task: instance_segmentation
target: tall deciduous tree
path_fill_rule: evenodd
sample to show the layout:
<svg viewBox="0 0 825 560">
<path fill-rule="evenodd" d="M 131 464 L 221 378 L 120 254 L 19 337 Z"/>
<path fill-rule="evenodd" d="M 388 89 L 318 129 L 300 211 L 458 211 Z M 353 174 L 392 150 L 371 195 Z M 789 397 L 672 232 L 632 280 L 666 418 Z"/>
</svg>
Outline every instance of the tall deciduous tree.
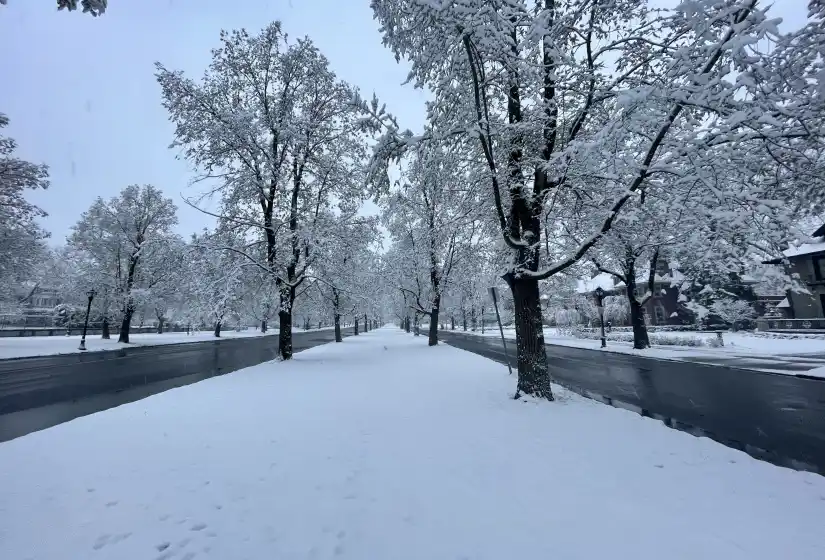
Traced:
<svg viewBox="0 0 825 560">
<path fill-rule="evenodd" d="M 157 64 L 157 78 L 162 90 L 164 104 L 176 126 L 176 145 L 184 148 L 185 157 L 203 171 L 204 177 L 216 179 L 222 200 L 221 223 L 246 231 L 244 238 L 256 238 L 265 249 L 261 260 L 248 250 L 239 249 L 272 276 L 278 292 L 279 349 L 282 359 L 292 358 L 292 319 L 296 293 L 311 267 L 315 242 L 325 234 L 318 218 L 338 200 L 347 199 L 352 192 L 352 182 L 343 178 L 341 170 L 357 166 L 364 154 L 364 141 L 359 130 L 362 125 L 353 103 L 354 89 L 334 76 L 326 59 L 308 38 L 289 43 L 278 22 L 269 25 L 256 36 L 243 31 L 221 32 L 221 47 L 213 51 L 212 62 L 200 83 Z"/>
<path fill-rule="evenodd" d="M 644 206 L 647 185 L 674 173 L 685 174 L 678 184 L 713 202 L 716 187 L 704 172 L 712 168 L 720 175 L 744 162 L 752 171 L 773 156 L 792 169 L 808 172 L 821 166 L 822 115 L 821 69 L 812 54 L 823 38 L 821 2 L 812 2 L 811 23 L 791 35 L 781 35 L 759 0 L 696 0 L 665 11 L 648 10 L 645 0 L 563 2 L 559 0 L 463 0 L 372 0 L 373 10 L 382 27 L 385 44 L 412 63 L 411 79 L 434 92 L 429 114 L 453 121 L 449 133 L 475 141 L 481 155 L 476 176 L 487 184 L 493 216 L 512 259 L 504 274 L 514 298 L 519 378 L 517 391 L 552 399 L 542 327 L 538 282 L 574 266 L 612 229 L 618 217 Z M 412 145 L 429 139 L 399 132 L 386 117 L 376 113 L 374 122 L 388 130 L 376 149 L 376 160 L 394 157 Z M 597 218 L 594 226 L 571 237 L 565 235 L 570 216 L 576 216 L 583 200 Z M 756 181 L 737 194 L 742 206 L 773 213 Z M 773 41 L 773 49 L 761 49 L 766 37 Z"/>
<path fill-rule="evenodd" d="M 111 292 L 117 300 L 121 318 L 119 341 L 128 343 L 132 318 L 139 304 L 143 302 L 166 275 L 175 270 L 175 253 L 172 247 L 180 242 L 172 233 L 172 227 L 177 223 L 176 208 L 171 199 L 165 198 L 160 190 L 150 185 L 130 185 L 117 196 L 108 201 L 98 198 L 75 225 L 68 239 L 68 246 L 80 260 L 91 285 L 99 291 Z"/>
<path fill-rule="evenodd" d="M 42 241 L 49 235 L 39 226 L 35 219 L 47 216 L 43 210 L 27 201 L 25 197 L 26 191 L 36 189 L 46 189 L 49 185 L 47 165 L 32 163 L 14 156 L 18 145 L 14 139 L 0 134 L 0 300 L 15 304 L 15 295 L 11 288 L 26 278 L 44 255 L 45 247 Z M 0 113 L 0 130 L 6 127 L 9 121 L 5 114 Z"/>
<path fill-rule="evenodd" d="M 431 143 L 416 150 L 403 170 L 403 176 L 397 187 L 391 190 L 384 203 L 385 222 L 391 234 L 407 251 L 407 264 L 424 273 L 425 287 L 419 291 L 421 284 L 416 274 L 416 291 L 399 284 L 399 289 L 408 290 L 417 312 L 429 318 L 429 346 L 438 344 L 438 329 L 443 299 L 453 280 L 453 273 L 463 260 L 471 257 L 473 246 L 478 240 L 480 204 L 477 191 L 466 184 L 463 165 L 450 145 L 438 146 Z"/>
</svg>

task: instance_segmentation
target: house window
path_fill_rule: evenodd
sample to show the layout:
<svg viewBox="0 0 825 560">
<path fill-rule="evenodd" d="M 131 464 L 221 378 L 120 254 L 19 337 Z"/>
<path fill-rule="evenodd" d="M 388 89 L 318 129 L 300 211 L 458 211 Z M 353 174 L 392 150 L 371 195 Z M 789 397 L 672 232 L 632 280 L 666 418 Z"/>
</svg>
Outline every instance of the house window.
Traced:
<svg viewBox="0 0 825 560">
<path fill-rule="evenodd" d="M 661 306 L 657 306 L 654 308 L 655 316 L 655 320 L 656 324 L 664 324 L 667 322 L 665 309 Z"/>
<path fill-rule="evenodd" d="M 821 281 L 825 280 L 825 256 L 817 256 L 812 258 L 814 271 L 814 276 L 817 281 Z"/>
</svg>

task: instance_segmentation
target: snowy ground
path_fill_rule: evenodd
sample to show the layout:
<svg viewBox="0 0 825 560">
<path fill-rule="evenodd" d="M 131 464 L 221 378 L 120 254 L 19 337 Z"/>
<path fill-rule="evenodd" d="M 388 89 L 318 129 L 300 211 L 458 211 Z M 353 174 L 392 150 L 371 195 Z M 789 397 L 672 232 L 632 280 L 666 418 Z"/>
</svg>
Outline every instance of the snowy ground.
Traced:
<svg viewBox="0 0 825 560">
<path fill-rule="evenodd" d="M 43 336 L 41 337 L 0 337 L 0 359 L 34 356 L 77 353 L 81 336 Z M 202 330 L 188 335 L 184 332 L 148 333 L 130 334 L 130 344 L 117 343 L 117 334 L 113 334 L 111 339 L 107 340 L 101 339 L 100 335 L 87 336 L 86 343 L 87 351 L 94 351 L 115 350 L 119 348 L 137 346 L 146 346 L 198 342 L 215 340 L 213 330 Z M 253 328 L 249 328 L 241 331 L 231 330 L 222 330 L 220 338 L 236 338 L 273 335 L 278 333 L 278 329 L 269 329 L 265 334 Z M 293 332 L 304 332 L 303 329 L 293 327 Z M 330 327 L 319 329 L 309 329 L 312 331 L 329 329 Z"/>
<path fill-rule="evenodd" d="M 264 559 L 576 559 L 809 559 L 824 558 L 825 478 L 760 462 L 714 442 L 669 429 L 658 422 L 567 394 L 557 403 L 512 401 L 514 380 L 501 365 L 445 345 L 428 349 L 425 339 L 387 328 L 299 353 L 291 363 L 269 363 L 171 391 L 0 444 L 0 558 L 125 560 Z"/>
<path fill-rule="evenodd" d="M 772 372 L 789 374 L 800 373 L 825 377 L 825 340 L 820 337 L 803 337 L 796 339 L 782 339 L 768 338 L 747 333 L 724 332 L 723 337 L 725 346 L 717 348 L 668 345 L 657 345 L 645 350 L 634 350 L 631 343 L 611 340 L 609 334 L 607 351 L 634 354 L 657 358 L 681 360 L 714 364 L 731 365 Z M 555 328 L 545 327 L 544 331 L 546 343 L 551 344 L 599 350 L 601 341 L 560 335 Z M 655 333 L 677 337 L 699 337 L 707 339 L 716 338 L 716 333 L 676 332 Z M 488 329 L 484 333 L 458 330 L 452 332 L 500 338 L 499 329 Z M 509 340 L 515 340 L 515 329 L 506 327 L 503 335 Z"/>
</svg>

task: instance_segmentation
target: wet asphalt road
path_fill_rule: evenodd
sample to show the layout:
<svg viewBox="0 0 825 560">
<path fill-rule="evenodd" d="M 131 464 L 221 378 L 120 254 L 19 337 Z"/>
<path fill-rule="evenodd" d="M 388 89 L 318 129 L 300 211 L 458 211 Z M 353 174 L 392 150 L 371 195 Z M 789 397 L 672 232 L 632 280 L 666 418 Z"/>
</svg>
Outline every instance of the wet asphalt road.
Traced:
<svg viewBox="0 0 825 560">
<path fill-rule="evenodd" d="M 825 380 L 727 367 L 647 358 L 631 355 L 553 345 L 548 345 L 547 350 L 552 376 L 559 383 L 589 393 L 595 397 L 607 397 L 604 401 L 664 420 L 668 425 L 711 438 L 775 463 L 825 473 Z M 491 337 L 480 337 L 442 330 L 439 337 L 449 344 L 503 363 L 505 359 L 501 341 Z M 514 368 L 515 342 L 508 341 L 507 348 Z"/>
<path fill-rule="evenodd" d="M 226 339 L 203 342 L 125 348 L 113 351 L 0 360 L 0 441 L 5 441 L 80 417 L 144 398 L 154 394 L 274 359 L 277 354 L 277 334 L 272 336 Z M 333 330 L 293 333 L 293 348 L 295 352 L 334 341 Z M 343 336 L 350 336 L 352 329 L 342 329 Z"/>
</svg>

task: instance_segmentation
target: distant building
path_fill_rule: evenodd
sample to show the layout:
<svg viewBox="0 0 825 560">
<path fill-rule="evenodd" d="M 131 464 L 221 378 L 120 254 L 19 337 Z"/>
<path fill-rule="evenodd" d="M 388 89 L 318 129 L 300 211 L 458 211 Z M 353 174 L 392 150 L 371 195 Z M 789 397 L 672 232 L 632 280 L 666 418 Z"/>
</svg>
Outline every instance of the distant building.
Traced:
<svg viewBox="0 0 825 560">
<path fill-rule="evenodd" d="M 802 244 L 783 251 L 783 257 L 764 262 L 767 264 L 776 264 L 785 265 L 788 273 L 792 276 L 796 275 L 801 283 L 807 288 L 810 293 L 805 293 L 789 290 L 785 299 L 775 307 L 781 311 L 783 316 L 792 319 L 820 319 L 825 318 L 825 222 L 812 235 L 816 240 L 812 243 Z"/>
<path fill-rule="evenodd" d="M 679 300 L 680 289 L 672 284 L 673 277 L 669 265 L 664 259 L 660 259 L 657 264 L 657 269 L 654 279 L 654 288 L 652 296 L 643 306 L 646 323 L 652 325 L 678 325 L 692 322 L 692 315 Z M 601 273 L 588 280 L 579 281 L 578 292 L 583 295 L 592 294 L 597 286 L 602 287 L 607 295 L 620 296 L 627 299 L 627 289 L 625 283 L 606 273 Z M 636 283 L 636 296 L 640 300 L 648 290 L 648 273 L 637 276 Z"/>
</svg>

